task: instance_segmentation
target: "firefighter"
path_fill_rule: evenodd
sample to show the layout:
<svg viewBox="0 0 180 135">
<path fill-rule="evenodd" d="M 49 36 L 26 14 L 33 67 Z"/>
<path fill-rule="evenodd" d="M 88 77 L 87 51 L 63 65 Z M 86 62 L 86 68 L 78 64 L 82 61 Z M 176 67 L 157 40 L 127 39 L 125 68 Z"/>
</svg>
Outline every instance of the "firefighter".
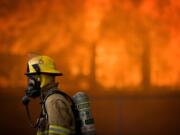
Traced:
<svg viewBox="0 0 180 135">
<path fill-rule="evenodd" d="M 29 104 L 25 101 L 29 102 L 27 97 L 35 98 L 39 96 L 41 100 L 42 112 L 38 120 L 38 122 L 36 126 L 37 128 L 37 135 L 68 135 L 75 134 L 75 121 L 70 102 L 63 95 L 54 93 L 55 94 L 50 94 L 48 93 L 52 93 L 53 90 L 58 90 L 58 83 L 55 82 L 55 77 L 58 76 L 62 76 L 62 73 L 57 70 L 54 62 L 50 57 L 46 56 L 36 56 L 32 58 L 28 61 L 28 62 L 26 75 L 28 79 L 28 86 L 26 91 L 26 95 L 23 100 L 24 104 Z"/>
</svg>

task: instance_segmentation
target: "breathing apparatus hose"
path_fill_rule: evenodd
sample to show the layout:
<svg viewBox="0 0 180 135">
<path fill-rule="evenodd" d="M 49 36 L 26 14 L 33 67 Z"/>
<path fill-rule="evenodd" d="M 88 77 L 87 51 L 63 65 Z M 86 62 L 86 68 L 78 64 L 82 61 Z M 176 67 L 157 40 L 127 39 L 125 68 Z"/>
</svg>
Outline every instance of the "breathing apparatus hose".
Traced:
<svg viewBox="0 0 180 135">
<path fill-rule="evenodd" d="M 42 109 L 41 110 L 40 114 L 36 122 L 34 123 L 33 123 L 30 111 L 29 110 L 29 105 L 30 99 L 26 96 L 24 96 L 22 100 L 23 103 L 25 107 L 28 120 L 28 122 L 30 126 L 30 127 L 35 128 L 37 128 L 38 127 L 40 122 L 40 118 L 41 118 L 43 114 Z"/>
</svg>

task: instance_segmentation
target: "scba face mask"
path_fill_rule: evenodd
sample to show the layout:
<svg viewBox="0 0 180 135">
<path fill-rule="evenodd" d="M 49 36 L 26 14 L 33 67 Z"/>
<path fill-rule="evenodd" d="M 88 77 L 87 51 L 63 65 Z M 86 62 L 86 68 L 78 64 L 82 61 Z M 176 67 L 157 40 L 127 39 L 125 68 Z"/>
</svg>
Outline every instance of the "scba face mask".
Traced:
<svg viewBox="0 0 180 135">
<path fill-rule="evenodd" d="M 39 96 L 40 96 L 41 92 L 40 94 L 40 88 L 41 90 L 40 85 L 40 77 L 38 76 L 29 76 L 28 79 L 28 84 L 26 92 L 26 94 L 28 97 L 35 98 Z"/>
<path fill-rule="evenodd" d="M 28 75 L 28 85 L 26 90 L 25 91 L 25 95 L 22 100 L 23 104 L 25 104 L 25 105 L 29 103 L 30 100 L 29 97 L 31 98 L 35 98 L 40 96 L 41 92 L 39 91 L 41 90 L 40 85 L 41 84 L 40 80 L 40 76 L 38 75 Z"/>
</svg>

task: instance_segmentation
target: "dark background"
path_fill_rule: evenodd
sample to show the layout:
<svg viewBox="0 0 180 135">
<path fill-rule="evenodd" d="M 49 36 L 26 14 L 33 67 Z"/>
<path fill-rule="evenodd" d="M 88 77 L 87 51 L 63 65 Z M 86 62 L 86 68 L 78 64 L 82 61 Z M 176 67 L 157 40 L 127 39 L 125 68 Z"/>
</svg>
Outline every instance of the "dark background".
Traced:
<svg viewBox="0 0 180 135">
<path fill-rule="evenodd" d="M 123 93 L 119 94 L 115 93 L 109 93 L 110 95 L 103 94 L 95 96 L 89 94 L 91 98 L 91 104 L 97 132 L 97 134 L 102 135 L 110 134 L 115 135 L 122 135 L 120 134 L 129 135 L 134 135 L 138 134 L 143 135 L 178 135 L 180 132 L 180 123 L 179 119 L 180 109 L 180 97 L 179 93 L 165 93 L 141 93 L 130 95 L 127 93 Z M 1 130 L 0 128 L 1 133 L 9 135 L 10 134 L 24 134 L 31 135 L 35 134 L 35 129 L 29 127 L 26 114 L 25 109 L 21 102 L 21 96 L 19 95 L 5 94 L 1 96 L 0 102 L 1 108 L 0 122 Z M 30 108 L 34 122 L 39 113 L 39 101 L 32 101 Z"/>
</svg>

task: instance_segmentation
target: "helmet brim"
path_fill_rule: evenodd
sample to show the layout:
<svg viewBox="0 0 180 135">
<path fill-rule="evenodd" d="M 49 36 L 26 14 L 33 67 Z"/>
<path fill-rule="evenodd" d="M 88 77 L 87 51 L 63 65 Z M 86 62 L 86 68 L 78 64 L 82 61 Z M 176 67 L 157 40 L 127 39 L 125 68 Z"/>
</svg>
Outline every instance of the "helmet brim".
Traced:
<svg viewBox="0 0 180 135">
<path fill-rule="evenodd" d="M 63 76 L 63 73 L 52 73 L 44 72 L 40 72 L 40 74 L 44 74 L 54 76 Z M 26 76 L 31 75 L 37 75 L 39 73 L 35 72 L 29 73 L 27 72 L 23 75 L 28 75 Z"/>
</svg>

